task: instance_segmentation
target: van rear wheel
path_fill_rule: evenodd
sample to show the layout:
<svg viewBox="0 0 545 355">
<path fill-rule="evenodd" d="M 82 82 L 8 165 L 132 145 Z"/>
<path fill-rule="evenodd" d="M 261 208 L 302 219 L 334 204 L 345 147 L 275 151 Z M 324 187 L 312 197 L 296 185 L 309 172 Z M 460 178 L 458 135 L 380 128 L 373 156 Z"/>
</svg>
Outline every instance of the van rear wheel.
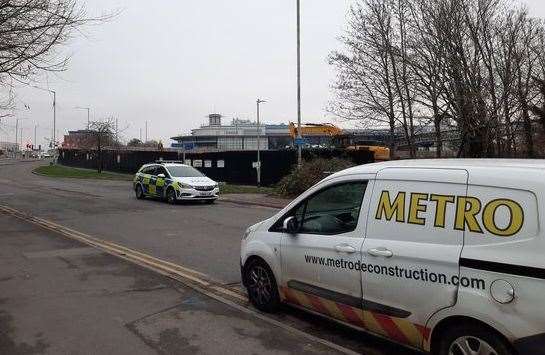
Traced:
<svg viewBox="0 0 545 355">
<path fill-rule="evenodd" d="M 263 261 L 259 259 L 253 259 L 245 269 L 245 274 L 244 274 L 246 289 L 247 287 L 250 302 L 258 309 L 264 312 L 270 313 L 276 311 L 280 304 L 280 300 L 276 281 L 273 273 L 269 266 Z"/>
<path fill-rule="evenodd" d="M 437 355 L 512 355 L 513 353 L 508 343 L 497 333 L 482 326 L 470 323 L 465 323 L 451 327 L 442 334 L 443 338 L 439 342 L 439 347 Z"/>
</svg>

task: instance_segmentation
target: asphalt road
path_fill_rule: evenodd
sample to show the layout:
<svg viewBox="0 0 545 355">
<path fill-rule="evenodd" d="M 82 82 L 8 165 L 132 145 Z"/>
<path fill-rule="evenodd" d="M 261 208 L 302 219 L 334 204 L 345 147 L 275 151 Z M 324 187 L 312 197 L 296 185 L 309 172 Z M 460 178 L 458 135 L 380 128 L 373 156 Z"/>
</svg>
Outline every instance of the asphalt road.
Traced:
<svg viewBox="0 0 545 355">
<path fill-rule="evenodd" d="M 241 236 L 247 226 L 273 215 L 277 209 L 265 207 L 240 205 L 219 201 L 213 205 L 205 205 L 197 203 L 172 206 L 159 201 L 136 199 L 130 182 L 118 181 L 104 181 L 50 178 L 32 174 L 32 170 L 44 162 L 22 162 L 0 161 L 0 204 L 43 218 L 84 233 L 196 270 L 226 285 L 240 283 L 239 257 Z M 377 338 L 295 310 L 289 309 L 276 318 L 296 328 L 359 352 L 371 355 L 404 354 L 415 353 Z M 241 328 L 241 334 L 252 333 L 251 329 Z M 0 232 L 4 226 L 0 220 Z M 225 333 L 225 337 L 230 337 L 231 333 Z M 108 307 L 103 312 L 110 312 Z M 146 295 L 153 299 L 154 295 Z"/>
<path fill-rule="evenodd" d="M 7 215 L 0 213 L 0 354 L 176 354 L 198 353 L 205 354 L 327 354 L 336 352 L 327 346 L 304 338 L 198 293 L 170 279 L 90 247 L 86 246 Z"/>
<path fill-rule="evenodd" d="M 250 207 L 227 203 L 218 203 L 211 205 L 196 203 L 172 206 L 156 200 L 136 200 L 130 182 L 63 179 L 55 179 L 39 176 L 30 172 L 41 163 L 26 162 L 13 165 L 0 165 L 0 203 L 78 230 L 152 255 L 156 257 L 184 265 L 206 274 L 224 283 L 240 282 L 240 239 L 246 227 L 273 215 L 276 210 L 271 208 L 255 206 Z"/>
</svg>

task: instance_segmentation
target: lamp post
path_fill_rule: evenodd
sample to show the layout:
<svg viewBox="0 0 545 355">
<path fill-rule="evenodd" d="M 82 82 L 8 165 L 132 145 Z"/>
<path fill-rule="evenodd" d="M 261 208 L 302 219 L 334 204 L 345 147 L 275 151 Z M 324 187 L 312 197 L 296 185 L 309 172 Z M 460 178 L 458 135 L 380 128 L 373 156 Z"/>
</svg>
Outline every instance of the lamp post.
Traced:
<svg viewBox="0 0 545 355">
<path fill-rule="evenodd" d="M 257 99 L 256 103 L 257 105 L 257 169 L 257 187 L 260 187 L 261 183 L 261 168 L 260 149 L 260 137 L 261 133 L 260 122 L 260 104 L 266 102 L 266 100 Z"/>
<path fill-rule="evenodd" d="M 16 151 L 17 153 L 20 149 L 19 144 L 19 139 L 20 137 L 21 139 L 21 144 L 22 146 L 22 126 L 21 128 L 21 133 L 19 138 L 19 122 L 18 121 L 28 119 L 26 118 L 16 118 L 15 137 Z"/>
<path fill-rule="evenodd" d="M 90 108 L 88 107 L 75 107 L 75 109 L 86 110 L 87 110 L 87 130 L 91 129 L 90 128 Z"/>
<path fill-rule="evenodd" d="M 36 150 L 38 145 L 37 142 L 37 130 L 38 124 L 35 124 L 34 129 L 34 135 L 33 146 L 33 150 Z"/>
<path fill-rule="evenodd" d="M 297 159 L 298 167 L 300 167 L 302 163 L 301 127 L 301 62 L 300 33 L 300 0 L 296 0 L 297 11 L 297 137 L 298 143 L 297 152 Z"/>
<path fill-rule="evenodd" d="M 40 90 L 49 92 L 53 94 L 53 126 L 52 139 L 53 149 L 56 149 L 56 91 L 48 89 L 46 89 L 36 86 L 32 86 L 32 87 Z"/>
</svg>

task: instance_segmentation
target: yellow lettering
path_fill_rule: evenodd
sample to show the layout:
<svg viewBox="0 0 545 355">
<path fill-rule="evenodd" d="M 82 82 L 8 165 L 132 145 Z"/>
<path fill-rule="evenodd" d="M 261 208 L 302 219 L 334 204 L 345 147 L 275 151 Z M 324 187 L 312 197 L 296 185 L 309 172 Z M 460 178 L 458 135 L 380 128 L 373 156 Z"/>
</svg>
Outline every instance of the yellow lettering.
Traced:
<svg viewBox="0 0 545 355">
<path fill-rule="evenodd" d="M 411 193 L 410 202 L 408 221 L 408 223 L 421 225 L 425 225 L 425 218 L 418 217 L 419 212 L 425 212 L 428 206 L 419 202 L 428 200 L 428 194 L 420 193 Z"/>
<path fill-rule="evenodd" d="M 489 202 L 484 208 L 482 217 L 484 226 L 490 233 L 500 236 L 506 237 L 511 236 L 519 232 L 522 227 L 524 220 L 524 213 L 522 207 L 515 201 L 507 199 L 498 199 Z M 510 214 L 510 220 L 507 226 L 503 229 L 498 227 L 495 220 L 495 216 L 497 209 L 502 206 L 508 207 Z"/>
<path fill-rule="evenodd" d="M 396 197 L 392 205 L 390 198 L 389 191 L 382 191 L 380 199 L 378 205 L 375 218 L 378 219 L 382 219 L 384 214 L 386 219 L 386 220 L 390 221 L 395 213 L 397 222 L 405 222 L 405 192 L 399 192 Z"/>
<path fill-rule="evenodd" d="M 435 217 L 434 226 L 437 227 L 445 228 L 445 224 L 446 214 L 447 203 L 455 203 L 455 197 L 451 195 L 438 195 L 432 194 L 430 197 L 430 201 L 436 202 L 436 210 Z"/>
<path fill-rule="evenodd" d="M 467 197 L 459 196 L 457 200 L 457 205 L 455 221 L 455 230 L 465 230 L 466 225 L 471 232 L 482 233 L 483 232 L 475 216 L 480 212 L 481 208 L 481 203 L 479 199 L 472 197 Z"/>
</svg>

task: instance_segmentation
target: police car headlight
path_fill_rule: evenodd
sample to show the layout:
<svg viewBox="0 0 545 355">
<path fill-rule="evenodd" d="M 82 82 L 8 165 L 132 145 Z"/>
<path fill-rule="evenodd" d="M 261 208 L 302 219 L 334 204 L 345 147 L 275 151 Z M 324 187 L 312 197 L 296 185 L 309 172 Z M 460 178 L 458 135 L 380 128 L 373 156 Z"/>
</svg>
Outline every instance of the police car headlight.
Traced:
<svg viewBox="0 0 545 355">
<path fill-rule="evenodd" d="M 187 189 L 191 189 L 194 187 L 192 186 L 191 185 L 179 182 L 178 181 L 178 186 L 181 188 Z"/>
</svg>

